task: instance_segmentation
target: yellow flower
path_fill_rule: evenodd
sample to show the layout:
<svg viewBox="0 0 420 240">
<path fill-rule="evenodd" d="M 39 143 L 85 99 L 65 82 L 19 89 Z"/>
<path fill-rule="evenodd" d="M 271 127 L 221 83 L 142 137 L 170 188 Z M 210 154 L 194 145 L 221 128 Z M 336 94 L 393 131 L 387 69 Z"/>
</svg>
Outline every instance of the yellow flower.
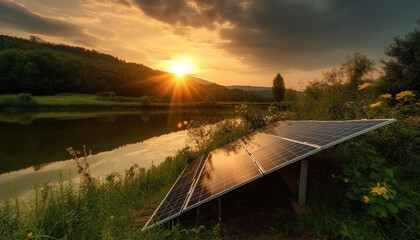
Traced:
<svg viewBox="0 0 420 240">
<path fill-rule="evenodd" d="M 28 233 L 27 237 L 29 238 L 33 236 L 33 233 L 31 232 L 29 233 Z"/>
<path fill-rule="evenodd" d="M 381 102 L 377 102 L 375 103 L 370 105 L 371 108 L 373 108 L 377 107 L 381 105 Z"/>
<path fill-rule="evenodd" d="M 397 94 L 396 93 L 396 98 L 397 100 L 402 99 L 406 96 L 414 96 L 414 94 L 410 91 L 403 91 L 401 92 Z"/>
<path fill-rule="evenodd" d="M 368 196 L 363 196 L 363 199 L 366 204 L 369 204 L 370 200 Z"/>
<path fill-rule="evenodd" d="M 352 101 L 348 101 L 350 102 L 346 102 L 345 105 L 346 107 L 350 107 L 354 102 Z"/>
<path fill-rule="evenodd" d="M 381 183 L 377 183 L 377 186 L 372 188 L 371 187 L 371 192 L 376 194 L 379 195 L 384 195 L 386 194 L 388 190 L 384 187 L 379 184 Z"/>
<path fill-rule="evenodd" d="M 392 95 L 388 93 L 389 94 L 384 94 L 380 95 L 381 97 L 385 99 L 393 97 L 392 96 Z"/>
<path fill-rule="evenodd" d="M 114 218 L 113 214 L 111 217 L 110 215 L 110 219 L 113 220 Z"/>
<path fill-rule="evenodd" d="M 358 86 L 358 90 L 362 90 L 370 86 L 371 85 L 373 84 L 370 83 L 365 83 L 363 84 Z"/>
<path fill-rule="evenodd" d="M 346 184 L 347 182 L 348 184 L 349 180 L 348 178 L 344 178 L 343 180 Z"/>
</svg>

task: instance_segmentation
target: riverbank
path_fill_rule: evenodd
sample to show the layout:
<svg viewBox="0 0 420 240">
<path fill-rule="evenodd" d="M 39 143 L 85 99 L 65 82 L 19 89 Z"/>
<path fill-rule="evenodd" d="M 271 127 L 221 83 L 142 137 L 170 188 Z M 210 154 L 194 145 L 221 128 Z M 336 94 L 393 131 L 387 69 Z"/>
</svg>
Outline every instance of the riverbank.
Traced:
<svg viewBox="0 0 420 240">
<path fill-rule="evenodd" d="M 126 97 L 109 95 L 75 94 L 61 94 L 45 96 L 32 96 L 28 94 L 10 95 L 0 95 L 0 110 L 7 111 L 26 111 L 30 110 L 45 111 L 82 110 L 117 110 L 122 111 L 148 109 L 160 109 L 181 108 L 185 109 L 192 108 L 231 108 L 244 103 L 242 102 L 228 102 L 218 101 L 196 102 L 174 102 L 159 100 L 148 97 Z M 264 107 L 268 107 L 271 103 L 267 102 L 261 103 L 247 103 L 247 104 Z M 284 104 L 287 108 L 288 103 Z"/>
</svg>

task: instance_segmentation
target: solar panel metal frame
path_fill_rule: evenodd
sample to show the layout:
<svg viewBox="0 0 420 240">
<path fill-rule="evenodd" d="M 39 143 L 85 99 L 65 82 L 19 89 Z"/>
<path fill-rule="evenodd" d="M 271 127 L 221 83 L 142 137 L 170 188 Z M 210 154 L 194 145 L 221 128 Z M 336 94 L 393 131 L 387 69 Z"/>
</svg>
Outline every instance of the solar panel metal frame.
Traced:
<svg viewBox="0 0 420 240">
<path fill-rule="evenodd" d="M 237 185 L 229 188 L 210 197 L 204 200 L 198 202 L 188 207 L 188 203 L 190 199 L 192 194 L 190 196 L 188 199 L 187 203 L 184 205 L 186 206 L 183 212 L 185 212 L 203 204 L 217 198 L 242 186 L 259 178 L 264 176 L 264 175 L 261 171 L 260 166 L 254 162 L 246 148 L 243 146 L 241 142 L 239 142 L 239 143 L 247 154 L 247 155 L 252 163 L 256 165 L 257 166 L 255 166 L 260 173 L 259 175 Z M 194 188 L 195 189 L 197 183 L 201 176 L 202 170 L 199 175 L 196 182 Z M 203 170 L 205 165 L 207 162 L 208 158 L 207 158 L 205 163 L 203 165 L 202 171 Z M 210 153 L 214 151 L 214 150 L 210 152 Z"/>
<path fill-rule="evenodd" d="M 159 221 L 154 223 L 149 226 L 148 226 L 157 212 L 165 201 L 166 199 L 178 182 L 187 168 L 187 166 L 186 166 L 176 180 L 161 202 L 152 215 L 146 223 L 142 229 L 142 231 L 144 230 L 168 221 L 177 217 L 181 215 L 183 212 L 184 207 L 188 199 L 188 195 L 186 200 L 181 208 L 180 212 L 179 212 Z M 206 162 L 209 155 L 210 154 L 208 154 L 203 156 L 199 159 L 196 159 L 196 161 L 203 161 L 203 158 L 206 158 L 205 162 Z M 200 163 L 197 170 L 200 170 L 200 174 L 201 174 L 202 168 L 204 168 L 205 164 Z M 194 182 L 195 184 L 196 180 L 194 178 L 193 183 L 194 187 L 192 189 L 190 186 L 190 191 L 186 194 L 190 194 L 191 190 L 195 188 Z M 201 171 L 200 169 L 200 165 L 201 167 Z"/>
<path fill-rule="evenodd" d="M 252 153 L 247 149 L 245 144 L 240 140 L 238 140 L 242 146 L 252 162 L 256 165 L 261 174 L 237 185 L 216 194 L 202 201 L 200 201 L 188 207 L 187 207 L 190 200 L 192 194 L 196 187 L 197 183 L 201 176 L 202 172 L 205 167 L 207 163 L 208 158 L 211 152 L 207 155 L 204 161 L 199 168 L 199 173 L 194 180 L 191 188 L 188 194 L 188 196 L 180 212 L 160 221 L 153 224 L 149 226 L 147 226 L 157 211 L 171 191 L 178 181 L 182 174 L 186 168 L 182 172 L 167 194 L 164 199 L 146 224 L 143 230 L 149 228 L 167 221 L 179 216 L 180 215 L 185 212 L 203 204 L 221 196 L 253 181 L 264 176 L 305 158 L 316 153 L 335 145 L 366 133 L 389 124 L 393 123 L 397 121 L 396 119 L 369 119 L 369 121 L 381 120 L 385 122 L 383 122 L 347 136 L 334 141 L 322 146 L 315 144 L 307 142 L 303 142 L 289 138 L 282 137 L 272 134 L 262 133 L 267 135 L 304 145 L 308 145 L 317 148 L 312 151 L 297 157 L 265 172 L 258 162 L 258 159 L 253 158 Z M 330 121 L 312 121 L 315 122 L 332 122 Z M 361 120 L 347 120 L 350 121 L 362 121 L 367 119 Z M 341 122 L 346 122 L 344 121 L 338 121 Z"/>
</svg>

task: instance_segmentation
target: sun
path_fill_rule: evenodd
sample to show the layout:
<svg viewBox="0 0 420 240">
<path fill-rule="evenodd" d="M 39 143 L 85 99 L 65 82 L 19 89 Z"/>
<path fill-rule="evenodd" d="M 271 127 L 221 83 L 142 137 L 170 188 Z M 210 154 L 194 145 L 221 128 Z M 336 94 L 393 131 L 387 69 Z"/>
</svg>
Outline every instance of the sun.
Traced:
<svg viewBox="0 0 420 240">
<path fill-rule="evenodd" d="M 189 59 L 184 58 L 176 61 L 166 61 L 169 62 L 171 64 L 170 69 L 171 72 L 175 74 L 179 77 L 181 77 L 187 74 L 190 74 L 194 72 L 194 67 L 193 62 Z"/>
</svg>

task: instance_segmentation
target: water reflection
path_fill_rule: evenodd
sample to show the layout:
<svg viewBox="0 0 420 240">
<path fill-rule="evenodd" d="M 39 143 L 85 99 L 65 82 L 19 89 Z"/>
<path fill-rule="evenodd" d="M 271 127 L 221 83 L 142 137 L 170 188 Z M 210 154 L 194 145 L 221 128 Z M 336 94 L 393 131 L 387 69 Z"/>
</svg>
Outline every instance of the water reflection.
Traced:
<svg viewBox="0 0 420 240">
<path fill-rule="evenodd" d="M 204 110 L 206 111 L 181 111 L 174 114 L 164 111 L 122 112 L 71 112 L 10 114 L 0 113 L 0 183 L 0 199 L 4 197 L 13 180 L 21 194 L 25 193 L 38 179 L 44 181 L 57 181 L 57 170 L 62 170 L 65 176 L 77 176 L 76 165 L 67 153 L 66 148 L 70 146 L 80 151 L 83 144 L 93 151 L 93 155 L 89 160 L 92 175 L 103 178 L 113 171 L 123 173 L 125 169 L 131 167 L 134 163 L 146 168 L 150 167 L 151 163 L 157 164 L 164 160 L 166 156 L 175 154 L 177 150 L 185 146 L 186 133 L 185 129 L 189 121 L 199 119 L 210 119 L 217 120 L 214 116 L 224 116 L 218 111 Z M 178 128 L 178 123 L 183 124 Z"/>
<path fill-rule="evenodd" d="M 149 168 L 152 163 L 156 165 L 163 161 L 167 156 L 175 154 L 177 150 L 185 146 L 186 131 L 185 130 L 152 138 L 140 143 L 130 144 L 111 151 L 101 152 L 88 158 L 91 173 L 96 177 L 103 179 L 112 172 L 117 172 L 122 173 L 135 163 L 141 167 Z M 12 181 L 18 186 L 18 195 L 23 195 L 28 192 L 30 188 L 36 180 L 45 181 L 57 181 L 58 177 L 58 170 L 62 171 L 64 177 L 78 177 L 77 170 L 74 160 L 66 160 L 52 163 L 45 166 L 37 171 L 33 171 L 32 167 L 18 171 L 0 175 L 0 198 L 4 197 Z"/>
</svg>

